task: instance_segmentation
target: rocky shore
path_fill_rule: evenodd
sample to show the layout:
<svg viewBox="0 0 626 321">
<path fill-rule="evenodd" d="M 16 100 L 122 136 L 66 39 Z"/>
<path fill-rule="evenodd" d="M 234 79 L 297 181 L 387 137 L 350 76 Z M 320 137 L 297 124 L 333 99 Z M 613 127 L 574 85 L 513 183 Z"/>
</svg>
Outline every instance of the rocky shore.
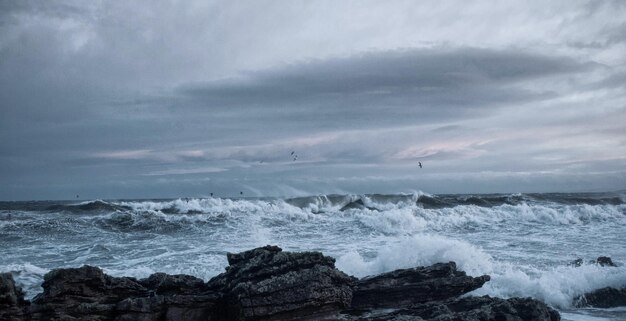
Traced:
<svg viewBox="0 0 626 321">
<path fill-rule="evenodd" d="M 104 321 L 109 320 L 171 321 L 178 320 L 391 320 L 460 320 L 554 321 L 561 320 L 558 312 L 539 301 L 528 298 L 501 299 L 488 297 L 461 297 L 466 293 L 479 288 L 490 279 L 487 275 L 472 277 L 457 269 L 454 262 L 435 264 L 431 266 L 399 270 L 360 279 L 349 276 L 334 267 L 335 260 L 318 252 L 286 252 L 275 246 L 267 246 L 240 253 L 227 255 L 229 265 L 225 272 L 206 282 L 193 276 L 157 273 L 140 280 L 128 277 L 114 277 L 104 274 L 100 268 L 89 266 L 54 270 L 45 275 L 42 292 L 31 301 L 25 300 L 21 289 L 16 286 L 10 273 L 0 273 L 0 319 L 9 321 L 66 320 Z"/>
</svg>

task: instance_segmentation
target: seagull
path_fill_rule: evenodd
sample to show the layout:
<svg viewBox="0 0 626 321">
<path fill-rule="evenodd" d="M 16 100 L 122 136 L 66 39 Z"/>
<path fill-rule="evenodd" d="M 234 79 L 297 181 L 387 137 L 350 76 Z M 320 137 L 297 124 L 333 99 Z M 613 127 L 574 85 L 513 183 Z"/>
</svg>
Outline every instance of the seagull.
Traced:
<svg viewBox="0 0 626 321">
<path fill-rule="evenodd" d="M 290 155 L 294 155 L 295 151 L 291 151 Z"/>
<path fill-rule="evenodd" d="M 419 167 L 422 168 L 422 166 L 421 162 L 418 162 Z"/>
</svg>

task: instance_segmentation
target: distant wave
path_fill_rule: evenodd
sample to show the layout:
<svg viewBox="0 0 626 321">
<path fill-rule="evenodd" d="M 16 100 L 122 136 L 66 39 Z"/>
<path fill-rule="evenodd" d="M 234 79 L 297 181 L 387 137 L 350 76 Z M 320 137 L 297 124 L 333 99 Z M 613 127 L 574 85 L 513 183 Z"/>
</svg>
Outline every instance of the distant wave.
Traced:
<svg viewBox="0 0 626 321">
<path fill-rule="evenodd" d="M 422 193 L 393 195 L 325 195 L 286 199 L 244 199 L 198 198 L 167 200 L 126 201 L 105 201 L 99 200 L 77 203 L 48 204 L 39 206 L 39 211 L 51 213 L 66 213 L 75 214 L 86 224 L 93 219 L 105 229 L 140 230 L 179 228 L 186 224 L 214 224 L 233 219 L 244 220 L 262 218 L 279 223 L 284 220 L 332 220 L 336 217 L 352 217 L 375 230 L 393 234 L 411 231 L 440 230 L 452 227 L 459 228 L 496 225 L 502 223 L 522 222 L 563 225 L 616 220 L 622 222 L 626 219 L 626 205 L 620 197 L 609 195 L 530 194 L 466 195 L 450 195 L 438 196 Z M 0 225 L 11 223 L 10 214 L 0 212 Z"/>
<path fill-rule="evenodd" d="M 95 212 L 138 211 L 157 211 L 168 214 L 194 214 L 211 213 L 228 208 L 237 208 L 241 210 L 257 209 L 264 204 L 278 204 L 282 203 L 315 213 L 343 211 L 355 209 L 382 210 L 393 208 L 409 206 L 416 206 L 426 209 L 439 209 L 463 206 L 495 207 L 505 205 L 616 205 L 626 204 L 626 198 L 623 194 L 611 193 L 572 193 L 520 194 L 446 194 L 436 195 L 419 192 L 410 194 L 371 194 L 361 195 L 349 194 L 345 195 L 333 194 L 281 199 L 280 198 L 262 199 L 197 198 L 184 198 L 172 200 L 146 200 L 116 201 L 94 200 L 77 203 L 68 201 L 60 202 L 48 201 L 26 202 L 0 202 L 0 210 L 47 211 L 56 211 L 80 213 Z"/>
<path fill-rule="evenodd" d="M 95 200 L 93 201 L 88 201 L 75 204 L 55 204 L 45 207 L 45 211 L 50 211 L 69 212 L 74 213 L 97 212 L 112 212 L 126 210 L 131 209 L 122 205 L 108 202 L 101 200 Z"/>
<path fill-rule="evenodd" d="M 401 205 L 414 204 L 428 209 L 447 208 L 458 206 L 471 205 L 485 207 L 492 207 L 504 205 L 535 204 L 545 203 L 571 205 L 620 205 L 626 203 L 623 196 L 611 193 L 589 193 L 567 194 L 563 193 L 543 194 L 480 194 L 470 195 L 466 194 L 434 195 L 420 192 L 413 194 L 398 194 L 386 195 L 382 194 L 360 195 L 325 195 L 287 199 L 286 202 L 301 208 L 311 208 L 318 212 L 330 210 L 364 209 L 384 209 L 394 205 Z"/>
</svg>

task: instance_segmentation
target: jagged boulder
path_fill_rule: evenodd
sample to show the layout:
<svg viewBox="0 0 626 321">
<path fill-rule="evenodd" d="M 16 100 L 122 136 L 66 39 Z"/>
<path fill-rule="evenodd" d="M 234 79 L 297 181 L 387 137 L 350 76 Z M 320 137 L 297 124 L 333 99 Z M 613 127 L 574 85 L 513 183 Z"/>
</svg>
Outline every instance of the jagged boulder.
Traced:
<svg viewBox="0 0 626 321">
<path fill-rule="evenodd" d="M 38 303 L 42 303 L 55 302 L 59 300 L 66 302 L 70 301 L 83 302 L 93 302 L 112 303 L 117 302 L 129 296 L 147 296 L 149 293 L 148 289 L 138 283 L 136 279 L 127 277 L 116 278 L 106 275 L 100 268 L 86 265 L 78 268 L 55 269 L 45 275 L 42 286 L 44 290 L 43 293 L 37 296 L 34 301 Z"/>
<path fill-rule="evenodd" d="M 318 252 L 305 252 L 299 253 L 283 252 L 281 248 L 274 246 L 267 246 L 236 254 L 228 254 L 227 258 L 230 265 L 225 272 L 210 280 L 207 284 L 214 290 L 225 294 L 218 317 L 227 320 L 318 320 L 335 316 L 342 310 L 349 307 L 352 295 L 351 286 L 355 279 L 336 269 L 334 265 L 335 260 Z"/>
<path fill-rule="evenodd" d="M 83 320 L 142 320 L 146 321 L 177 320 L 209 320 L 213 307 L 218 295 L 209 291 L 203 281 L 192 276 L 157 273 L 139 281 L 133 278 L 107 276 L 100 268 L 89 266 L 78 268 L 58 269 L 50 272 L 44 276 L 43 293 L 34 298 L 31 312 L 33 320 L 51 320 L 55 319 L 66 320 L 78 319 Z"/>
<path fill-rule="evenodd" d="M 371 277 L 367 277 L 358 281 L 353 289 L 352 308 L 357 309 L 388 308 L 400 308 L 419 303 L 444 300 L 456 297 L 479 288 L 491 278 L 487 275 L 476 277 L 467 276 L 465 272 L 458 271 L 454 262 L 434 264 L 428 267 L 419 267 L 407 269 L 401 269 Z"/>
<path fill-rule="evenodd" d="M 28 302 L 24 300 L 24 294 L 20 288 L 16 286 L 11 273 L 0 273 L 0 320 L 13 321 L 17 321 L 24 320 L 26 313 L 25 309 L 28 305 Z"/>
<path fill-rule="evenodd" d="M 152 291 L 151 297 L 129 298 L 117 304 L 116 309 L 119 315 L 116 320 L 122 321 L 125 320 L 165 320 L 169 321 L 180 320 L 211 320 L 215 304 L 221 295 L 217 293 L 209 291 L 205 283 L 202 279 L 193 276 L 185 275 L 170 275 L 163 273 L 155 273 L 148 277 L 139 281 L 144 286 Z"/>
<path fill-rule="evenodd" d="M 575 300 L 574 305 L 578 307 L 585 307 L 608 308 L 623 306 L 626 306 L 626 287 L 622 288 L 605 287 L 585 294 Z"/>
<path fill-rule="evenodd" d="M 149 295 L 149 290 L 144 287 L 132 278 L 114 278 L 107 275 L 99 268 L 85 265 L 79 268 L 56 269 L 46 274 L 42 285 L 44 292 L 35 297 L 31 311 L 34 320 L 65 319 L 78 318 L 86 320 L 111 320 L 115 314 L 115 304 L 129 297 L 140 297 Z"/>
</svg>

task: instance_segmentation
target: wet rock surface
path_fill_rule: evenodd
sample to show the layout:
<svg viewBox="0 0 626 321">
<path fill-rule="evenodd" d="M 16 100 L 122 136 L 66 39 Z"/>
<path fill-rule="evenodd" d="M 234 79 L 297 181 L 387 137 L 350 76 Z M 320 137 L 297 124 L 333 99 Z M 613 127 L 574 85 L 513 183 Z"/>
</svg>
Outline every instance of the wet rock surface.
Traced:
<svg viewBox="0 0 626 321">
<path fill-rule="evenodd" d="M 222 303 L 223 310 L 220 316 L 225 319 L 237 320 L 264 319 L 287 320 L 296 317 L 300 320 L 309 319 L 313 320 L 330 317 L 349 307 L 352 296 L 352 285 L 355 279 L 336 269 L 334 265 L 335 259 L 318 252 L 308 252 L 296 253 L 284 252 L 276 246 L 267 246 L 237 254 L 231 254 L 227 256 L 230 265 L 224 273 L 210 280 L 208 284 L 211 288 L 225 294 Z"/>
<path fill-rule="evenodd" d="M 587 293 L 575 300 L 575 306 L 582 307 L 609 308 L 624 306 L 626 306 L 626 288 L 620 288 L 607 287 L 598 289 L 591 292 Z"/>
<path fill-rule="evenodd" d="M 126 277 L 112 277 L 105 274 L 98 267 L 84 266 L 80 268 L 57 269 L 46 274 L 42 286 L 44 290 L 42 294 L 36 296 L 30 309 L 30 314 L 33 320 L 70 320 L 74 319 L 87 320 L 185 320 L 187 315 L 208 317 L 218 296 L 208 291 L 203 281 L 192 276 L 174 275 L 168 275 L 161 273 L 152 274 L 149 278 L 140 280 Z"/>
<path fill-rule="evenodd" d="M 372 311 L 363 315 L 357 315 L 347 316 L 344 320 L 400 321 L 409 320 L 458 321 L 521 321 L 525 320 L 542 321 L 557 321 L 561 319 L 558 312 L 539 301 L 529 298 L 519 298 L 503 299 L 484 296 L 482 297 L 470 297 L 444 301 L 418 304 L 405 308 L 392 311 L 386 310 Z"/>
<path fill-rule="evenodd" d="M 614 263 L 612 259 L 609 257 L 605 256 L 601 256 L 594 260 L 591 260 L 587 263 L 591 264 L 595 264 L 598 265 L 602 267 L 616 267 L 619 265 L 615 263 Z M 572 261 L 567 265 L 578 267 L 582 266 L 584 264 L 584 260 L 581 258 L 577 258 L 577 259 Z"/>
<path fill-rule="evenodd" d="M 356 309 L 373 307 L 378 308 L 403 307 L 418 303 L 443 300 L 456 297 L 481 287 L 486 282 L 491 278 L 486 275 L 476 278 L 467 276 L 465 272 L 458 271 L 454 262 L 440 263 L 427 267 L 420 267 L 408 269 L 402 269 L 359 280 L 353 290 L 352 307 Z"/>
<path fill-rule="evenodd" d="M 432 266 L 398 270 L 359 280 L 335 269 L 335 260 L 318 252 L 286 252 L 275 246 L 267 246 L 227 256 L 229 264 L 225 272 L 206 282 L 193 276 L 156 273 L 145 279 L 108 276 L 99 268 L 90 266 L 53 270 L 44 277 L 43 292 L 35 297 L 32 302 L 27 301 L 9 273 L 0 274 L 0 320 L 79 320 L 106 321 L 139 320 L 143 321 L 208 320 L 506 320 L 512 321 L 523 320 L 552 321 L 560 320 L 558 313 L 541 302 L 528 298 L 503 299 L 486 297 L 458 297 L 481 286 L 489 280 L 489 276 L 472 277 L 457 269 L 454 262 L 436 264 Z"/>
<path fill-rule="evenodd" d="M 26 314 L 26 309 L 28 302 L 24 300 L 24 295 L 21 289 L 15 285 L 12 275 L 9 273 L 0 273 L 0 320 L 13 321 L 22 320 Z"/>
</svg>

